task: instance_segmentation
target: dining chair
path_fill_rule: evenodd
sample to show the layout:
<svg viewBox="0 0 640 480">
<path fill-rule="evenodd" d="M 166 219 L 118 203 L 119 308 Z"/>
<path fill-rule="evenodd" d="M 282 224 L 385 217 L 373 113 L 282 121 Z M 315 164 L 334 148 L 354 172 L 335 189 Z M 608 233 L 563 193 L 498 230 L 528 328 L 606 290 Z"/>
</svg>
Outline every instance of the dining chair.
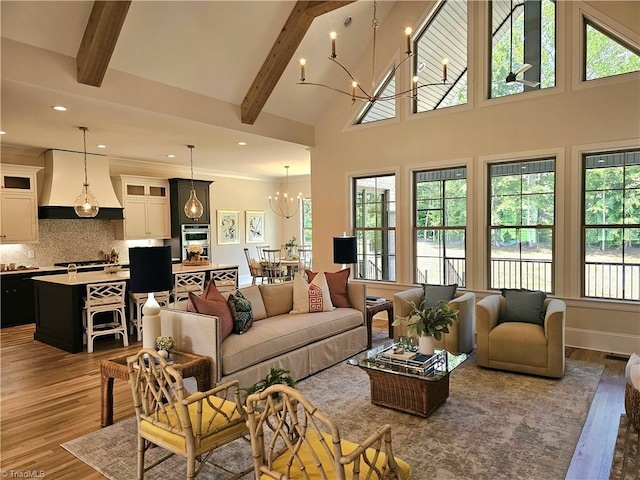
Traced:
<svg viewBox="0 0 640 480">
<path fill-rule="evenodd" d="M 299 263 L 298 270 L 302 275 L 307 270 L 311 270 L 312 266 L 312 252 L 311 248 L 303 247 L 298 248 L 298 257 Z"/>
<path fill-rule="evenodd" d="M 266 277 L 264 271 L 262 262 L 260 260 L 252 259 L 250 256 L 248 247 L 244 249 L 245 256 L 250 273 L 252 277 L 252 285 L 256 285 L 258 279 L 260 279 L 261 284 L 263 284 Z"/>
<path fill-rule="evenodd" d="M 285 271 L 281 262 L 281 249 L 262 249 L 265 256 L 265 260 L 263 264 L 263 270 L 268 281 L 268 283 L 273 283 L 277 281 L 282 281 L 286 280 Z"/>
<path fill-rule="evenodd" d="M 174 288 L 172 292 L 174 302 L 189 298 L 189 293 L 193 293 L 200 296 L 203 293 L 205 285 L 205 276 L 206 272 L 188 272 L 176 273 L 174 277 Z"/>
<path fill-rule="evenodd" d="M 256 247 L 258 258 L 260 261 L 264 261 L 265 260 L 264 249 L 268 249 L 271 247 L 268 245 L 257 245 Z"/>
<path fill-rule="evenodd" d="M 83 312 L 83 324 L 86 335 L 87 349 L 88 353 L 92 353 L 94 340 L 96 337 L 110 334 L 121 335 L 123 340 L 123 346 L 129 345 L 126 323 L 125 308 L 126 281 L 119 281 L 117 282 L 111 282 L 88 284 L 86 286 L 86 295 Z M 112 313 L 113 317 L 111 321 L 99 323 L 95 321 L 97 314 L 108 313 Z"/>
<path fill-rule="evenodd" d="M 285 385 L 277 384 L 247 397 L 246 410 L 254 466 L 255 478 L 301 479 L 314 478 L 345 480 L 350 479 L 392 479 L 405 480 L 411 477 L 411 468 L 406 462 L 394 455 L 392 447 L 391 425 L 379 426 L 366 440 L 359 444 L 342 438 L 334 421 L 318 409 L 296 389 Z"/>
<path fill-rule="evenodd" d="M 186 393 L 180 366 L 169 364 L 154 349 L 142 349 L 136 354 L 127 358 L 127 364 L 137 423 L 137 479 L 142 480 L 145 473 L 174 455 L 180 455 L 187 460 L 186 480 L 194 479 L 217 448 L 240 438 L 245 438 L 248 433 L 245 408 L 241 405 L 239 384 L 237 380 L 221 384 L 205 392 Z M 145 453 L 153 445 L 170 452 L 146 467 Z M 232 475 L 231 479 L 239 479 L 252 470 L 235 473 L 222 466 L 215 466 Z M 175 471 L 168 476 L 175 479 Z"/>
</svg>

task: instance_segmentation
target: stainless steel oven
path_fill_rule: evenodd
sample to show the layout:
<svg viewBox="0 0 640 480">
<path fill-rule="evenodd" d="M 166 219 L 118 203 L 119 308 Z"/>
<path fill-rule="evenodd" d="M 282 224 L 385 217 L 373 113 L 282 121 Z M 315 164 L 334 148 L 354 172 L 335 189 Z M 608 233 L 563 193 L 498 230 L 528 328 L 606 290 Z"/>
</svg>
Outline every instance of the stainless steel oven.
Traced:
<svg viewBox="0 0 640 480">
<path fill-rule="evenodd" d="M 211 242 L 210 225 L 196 224 L 183 224 L 181 227 L 181 254 L 182 260 L 187 260 L 187 248 L 191 245 L 200 245 L 203 250 L 201 257 L 208 259 Z"/>
</svg>

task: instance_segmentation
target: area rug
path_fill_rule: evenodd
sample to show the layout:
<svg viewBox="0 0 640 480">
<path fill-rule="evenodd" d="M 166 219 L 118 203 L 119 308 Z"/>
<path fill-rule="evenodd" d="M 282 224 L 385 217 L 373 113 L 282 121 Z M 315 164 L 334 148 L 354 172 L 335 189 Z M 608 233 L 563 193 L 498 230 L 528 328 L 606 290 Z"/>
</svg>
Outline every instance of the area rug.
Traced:
<svg viewBox="0 0 640 480">
<path fill-rule="evenodd" d="M 344 437 L 356 442 L 363 441 L 379 425 L 391 423 L 394 453 L 411 464 L 413 480 L 440 479 L 476 479 L 507 480 L 518 479 L 555 480 L 564 479 L 604 366 L 567 359 L 565 377 L 556 380 L 479 368 L 472 357 L 450 374 L 450 397 L 427 419 L 372 405 L 370 401 L 369 379 L 365 371 L 343 362 L 298 383 L 298 387 L 312 402 L 336 421 Z M 129 480 L 135 477 L 136 421 L 131 418 L 61 445 L 68 451 L 112 480 Z M 249 445 L 241 439 L 219 450 L 212 456 L 212 461 L 236 471 L 251 466 Z M 183 477 L 186 471 L 184 459 L 174 457 L 144 476 L 150 480 L 167 480 Z M 199 478 L 223 479 L 228 477 L 208 464 Z"/>
<path fill-rule="evenodd" d="M 640 431 L 636 430 L 630 423 L 626 415 L 622 414 L 620 420 L 620 424 L 615 447 L 610 476 L 610 480 L 636 480 L 640 478 Z"/>
</svg>

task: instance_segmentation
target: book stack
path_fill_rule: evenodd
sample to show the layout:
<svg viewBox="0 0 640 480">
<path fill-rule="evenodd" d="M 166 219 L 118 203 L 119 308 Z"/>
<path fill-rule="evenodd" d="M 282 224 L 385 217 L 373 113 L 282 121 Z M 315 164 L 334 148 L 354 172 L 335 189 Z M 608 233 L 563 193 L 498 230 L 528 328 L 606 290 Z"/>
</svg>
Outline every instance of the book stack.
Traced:
<svg viewBox="0 0 640 480">
<path fill-rule="evenodd" d="M 443 350 L 432 355 L 426 355 L 402 349 L 396 344 L 378 353 L 376 357 L 376 361 L 384 365 L 394 368 L 399 368 L 408 373 L 412 373 L 422 375 L 430 375 L 435 371 L 437 366 L 445 364 L 446 358 L 445 359 L 446 352 Z"/>
</svg>

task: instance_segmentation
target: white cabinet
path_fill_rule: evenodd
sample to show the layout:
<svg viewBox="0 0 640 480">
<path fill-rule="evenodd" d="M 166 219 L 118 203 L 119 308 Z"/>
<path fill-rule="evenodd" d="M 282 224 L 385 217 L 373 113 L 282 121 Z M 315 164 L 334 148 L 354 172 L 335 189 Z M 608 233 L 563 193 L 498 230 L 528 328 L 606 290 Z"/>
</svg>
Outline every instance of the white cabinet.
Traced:
<svg viewBox="0 0 640 480">
<path fill-rule="evenodd" d="M 37 191 L 36 173 L 41 167 L 14 165 L 0 165 L 0 243 L 5 244 L 28 243 L 38 242 Z"/>
<path fill-rule="evenodd" d="M 116 238 L 120 240 L 127 239 L 163 239 L 171 237 L 170 222 L 169 186 L 168 180 L 159 178 L 121 175 L 112 177 L 116 194 L 124 209 L 124 220 L 116 222 Z"/>
</svg>

